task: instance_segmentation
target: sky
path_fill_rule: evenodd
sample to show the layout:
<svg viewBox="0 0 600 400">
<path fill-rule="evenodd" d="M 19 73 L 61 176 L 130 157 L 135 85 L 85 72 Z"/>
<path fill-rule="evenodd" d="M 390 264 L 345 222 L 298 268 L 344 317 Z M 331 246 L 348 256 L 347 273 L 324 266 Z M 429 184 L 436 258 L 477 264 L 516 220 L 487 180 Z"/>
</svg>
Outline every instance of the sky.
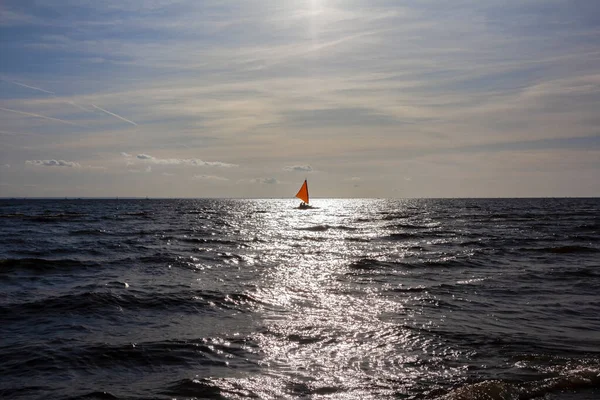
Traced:
<svg viewBox="0 0 600 400">
<path fill-rule="evenodd" d="M 600 196 L 600 3 L 596 0 L 243 0 L 53 0 L 1 0 L 0 5 L 0 197 L 189 197 L 292 198 L 305 178 L 312 197 L 407 198 L 422 197 L 556 197 Z"/>
</svg>

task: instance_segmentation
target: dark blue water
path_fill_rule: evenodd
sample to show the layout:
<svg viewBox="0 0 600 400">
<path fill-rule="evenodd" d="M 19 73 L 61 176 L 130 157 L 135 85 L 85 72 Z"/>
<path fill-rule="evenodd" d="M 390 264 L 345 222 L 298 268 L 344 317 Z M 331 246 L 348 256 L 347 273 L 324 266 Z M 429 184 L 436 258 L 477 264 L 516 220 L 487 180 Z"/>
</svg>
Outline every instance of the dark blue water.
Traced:
<svg viewBox="0 0 600 400">
<path fill-rule="evenodd" d="M 312 210 L 297 210 L 295 200 L 0 200 L 0 399 L 291 399 L 295 398 L 328 399 L 600 399 L 600 199 L 345 200 L 316 199 Z"/>
</svg>

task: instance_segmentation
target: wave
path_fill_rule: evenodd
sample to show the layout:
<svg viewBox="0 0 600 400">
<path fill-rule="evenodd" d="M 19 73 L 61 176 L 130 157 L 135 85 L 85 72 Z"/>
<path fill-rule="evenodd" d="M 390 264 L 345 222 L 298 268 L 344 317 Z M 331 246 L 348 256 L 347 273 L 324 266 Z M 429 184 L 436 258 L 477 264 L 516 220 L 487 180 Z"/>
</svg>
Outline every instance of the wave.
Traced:
<svg viewBox="0 0 600 400">
<path fill-rule="evenodd" d="M 228 261 L 242 262 L 247 260 L 243 256 L 229 252 L 217 251 L 217 249 L 210 249 L 196 248 L 186 250 L 193 252 L 195 256 L 179 256 L 172 253 L 159 253 L 152 255 L 141 257 L 129 257 L 113 261 L 108 264 L 112 265 L 121 266 L 125 264 L 134 264 L 157 265 L 181 268 L 189 270 L 197 270 L 201 267 L 203 262 L 213 265 L 223 260 Z"/>
<path fill-rule="evenodd" d="M 12 213 L 10 214 L 0 214 L 0 218 L 23 218 L 28 217 L 28 215 L 20 213 Z"/>
<path fill-rule="evenodd" d="M 113 221 L 116 220 L 123 221 L 127 221 L 141 219 L 155 219 L 155 213 L 148 211 L 131 212 L 119 213 L 118 210 L 110 210 L 110 212 L 104 214 L 97 217 L 100 220 L 109 220 Z"/>
<path fill-rule="evenodd" d="M 403 224 L 399 224 L 387 225 L 386 228 L 395 229 L 428 229 L 432 227 L 432 226 L 423 225 L 419 224 L 405 223 L 401 223 Z"/>
<path fill-rule="evenodd" d="M 75 236 L 99 236 L 108 235 L 112 234 L 108 231 L 104 229 L 80 229 L 82 230 L 78 230 L 70 231 L 69 234 Z"/>
<path fill-rule="evenodd" d="M 403 264 L 392 262 L 387 262 L 369 258 L 362 258 L 348 265 L 348 268 L 352 270 L 377 270 L 387 268 L 395 268 L 399 266 L 406 266 Z"/>
<path fill-rule="evenodd" d="M 259 378 L 247 378 L 242 380 L 223 378 L 196 378 L 194 379 L 186 379 L 180 380 L 174 383 L 161 393 L 171 396 L 190 396 L 194 399 L 216 399 L 220 400 L 229 399 L 238 399 L 249 398 L 253 399 L 272 398 L 284 398 L 281 392 L 269 390 L 269 385 Z M 296 380 L 290 380 L 285 383 L 285 392 L 294 398 L 328 398 L 336 394 L 347 391 L 347 389 L 342 387 L 329 385 L 319 386 Z M 278 380 L 282 379 L 282 376 L 277 376 Z"/>
<path fill-rule="evenodd" d="M 318 225 L 306 227 L 298 228 L 296 228 L 296 230 L 305 231 L 320 232 L 327 231 L 331 229 L 337 230 L 354 231 L 358 230 L 358 228 L 343 225 L 333 226 L 325 224 L 326 225 Z"/>
<path fill-rule="evenodd" d="M 372 241 L 372 239 L 367 237 L 345 237 L 344 240 L 354 242 L 367 243 Z"/>
<path fill-rule="evenodd" d="M 399 240 L 422 239 L 437 239 L 435 238 L 453 239 L 457 236 L 456 232 L 449 231 L 443 230 L 439 230 L 435 231 L 428 231 L 408 232 L 404 232 L 392 233 L 386 236 L 380 238 L 394 241 Z M 460 237 L 464 238 L 467 237 L 479 238 L 480 235 L 473 234 L 461 233 Z"/>
<path fill-rule="evenodd" d="M 3 352 L 2 368 L 26 370 L 31 372 L 61 370 L 93 370 L 109 368 L 151 368 L 169 366 L 184 366 L 193 368 L 212 367 L 222 367 L 226 368 L 257 365 L 259 358 L 257 345 L 248 337 L 235 337 L 213 338 L 209 337 L 190 340 L 171 340 L 113 344 L 109 343 L 93 343 L 85 345 L 78 345 L 71 341 L 57 345 L 31 344 L 14 346 Z"/>
<path fill-rule="evenodd" d="M 148 211 L 141 211 L 137 212 L 129 212 L 120 214 L 118 215 L 127 216 L 141 216 L 146 217 L 151 215 L 152 214 Z"/>
<path fill-rule="evenodd" d="M 26 398 L 24 399 L 33 398 L 32 393 L 46 393 L 51 388 L 44 386 L 39 386 L 31 385 L 33 386 L 28 386 L 24 385 L 20 387 L 8 388 L 0 388 L 0 398 L 6 399 L 17 398 Z M 41 398 L 40 396 L 36 398 Z"/>
<path fill-rule="evenodd" d="M 595 232 L 600 231 L 600 223 L 591 223 L 587 224 L 583 224 L 578 226 L 574 228 L 576 231 L 589 232 L 587 231 Z"/>
<path fill-rule="evenodd" d="M 484 265 L 483 262 L 466 258 L 454 258 L 450 259 L 446 258 L 424 260 L 416 262 L 383 261 L 370 258 L 363 258 L 349 264 L 348 267 L 351 270 L 367 272 L 367 271 L 407 269 L 428 268 L 454 268 L 480 266 Z"/>
<path fill-rule="evenodd" d="M 56 260 L 40 258 L 24 258 L 14 259 L 0 259 L 0 274 L 24 270 L 34 271 L 40 273 L 56 271 L 75 270 L 86 268 L 96 268 L 100 266 L 97 263 L 88 261 L 83 261 L 72 259 L 56 259 Z"/>
<path fill-rule="evenodd" d="M 196 238 L 184 238 L 172 237 L 171 240 L 175 240 L 186 243 L 201 244 L 214 244 L 230 246 L 247 246 L 242 242 L 223 239 L 218 239 Z"/>
<path fill-rule="evenodd" d="M 385 217 L 380 218 L 385 221 L 391 221 L 401 219 L 405 219 L 410 218 L 415 216 L 411 214 L 407 214 L 401 213 L 403 214 L 390 214 L 383 216 Z"/>
<path fill-rule="evenodd" d="M 561 254 L 584 253 L 595 253 L 600 252 L 600 249 L 592 247 L 583 246 L 575 245 L 569 245 L 565 246 L 548 247 L 536 248 L 522 248 L 518 250 L 522 251 L 537 252 L 546 253 Z"/>
<path fill-rule="evenodd" d="M 25 220 L 29 220 L 35 222 L 57 222 L 65 220 L 69 220 L 78 219 L 86 216 L 88 214 L 81 213 L 77 213 L 68 212 L 64 213 L 55 213 L 33 214 L 24 214 L 20 213 L 8 214 L 0 214 L 0 218 L 12 218 Z"/>
<path fill-rule="evenodd" d="M 439 292 L 448 293 L 463 285 L 468 285 L 477 283 L 486 280 L 483 278 L 475 278 L 473 279 L 458 281 L 452 284 L 440 283 L 426 285 L 410 286 L 404 286 L 387 289 L 386 292 L 391 293 L 399 293 L 430 292 L 434 293 Z"/>
<path fill-rule="evenodd" d="M 381 238 L 391 240 L 395 240 L 418 239 L 423 239 L 425 236 L 421 233 L 392 233 L 392 234 L 383 237 Z"/>
<path fill-rule="evenodd" d="M 71 399 L 69 400 L 108 400 L 119 399 L 119 397 L 109 392 L 103 391 L 94 391 L 78 396 L 69 398 Z"/>
<path fill-rule="evenodd" d="M 551 277 L 558 280 L 566 278 L 570 278 L 575 277 L 575 278 L 600 277 L 600 264 L 595 266 L 590 266 L 566 267 L 559 269 L 550 270 L 541 277 L 543 279 L 549 277 Z M 533 276 L 538 280 L 541 278 L 538 276 Z"/>
<path fill-rule="evenodd" d="M 386 290 L 386 292 L 393 293 L 409 293 L 414 292 L 418 293 L 422 292 L 426 292 L 430 291 L 433 287 L 421 286 L 416 286 L 412 287 L 404 287 L 394 288 Z"/>
<path fill-rule="evenodd" d="M 478 247 L 482 248 L 489 247 L 489 246 L 485 241 L 481 240 L 470 240 L 468 241 L 462 242 L 458 244 L 459 246 L 464 247 Z"/>
<path fill-rule="evenodd" d="M 77 255 L 96 256 L 105 255 L 104 251 L 99 248 L 101 247 L 95 244 L 93 246 L 85 247 L 81 246 L 79 249 L 75 249 L 71 246 L 59 247 L 46 247 L 43 249 L 37 250 L 30 250 L 20 249 L 14 252 L 17 254 L 25 256 L 28 256 L 28 258 L 42 258 L 51 255 L 51 256 L 64 255 Z"/>
<path fill-rule="evenodd" d="M 168 310 L 175 309 L 179 312 L 197 312 L 201 310 L 228 309 L 239 311 L 248 311 L 248 307 L 260 304 L 259 300 L 248 294 L 242 293 L 225 294 L 217 292 L 182 291 L 175 293 L 152 293 L 126 289 L 128 285 L 118 285 L 124 291 L 88 291 L 79 293 L 56 296 L 28 302 L 4 304 L 0 309 L 7 319 L 19 319 L 26 315 L 42 315 L 47 316 L 53 313 L 57 315 L 67 312 L 84 314 L 92 312 L 100 313 L 110 309 L 122 311 L 137 311 L 146 309 L 155 310 Z"/>
<path fill-rule="evenodd" d="M 569 370 L 564 372 L 558 376 L 535 381 L 520 383 L 516 383 L 499 380 L 491 380 L 468 384 L 453 390 L 449 393 L 436 398 L 440 400 L 469 400 L 473 399 L 502 400 L 512 399 L 519 400 L 541 398 L 553 393 L 568 391 L 578 391 L 588 389 L 600 388 L 600 370 L 593 368 L 579 368 L 581 369 Z"/>
<path fill-rule="evenodd" d="M 184 379 L 176 382 L 163 391 L 162 394 L 173 396 L 191 396 L 195 398 L 225 399 L 221 393 L 221 389 L 213 383 L 208 378 L 202 378 L 200 379 Z"/>
</svg>

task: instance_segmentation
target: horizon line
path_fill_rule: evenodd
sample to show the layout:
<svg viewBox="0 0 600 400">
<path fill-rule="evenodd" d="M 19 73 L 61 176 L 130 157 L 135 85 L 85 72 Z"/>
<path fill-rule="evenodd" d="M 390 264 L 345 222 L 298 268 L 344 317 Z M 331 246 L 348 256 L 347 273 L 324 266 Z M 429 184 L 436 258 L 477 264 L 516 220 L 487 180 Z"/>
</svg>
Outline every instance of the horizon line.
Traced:
<svg viewBox="0 0 600 400">
<path fill-rule="evenodd" d="M 296 198 L 280 197 L 161 197 L 139 196 L 105 196 L 101 197 L 95 196 L 0 196 L 0 200 L 96 200 L 106 200 L 110 199 L 117 200 L 133 200 L 137 199 L 148 200 L 284 200 L 297 201 Z M 313 197 L 313 199 L 320 200 L 398 200 L 415 199 L 452 200 L 461 199 L 465 200 L 472 199 L 600 199 L 600 196 L 514 196 L 510 197 L 496 196 L 482 196 L 480 197 Z"/>
</svg>

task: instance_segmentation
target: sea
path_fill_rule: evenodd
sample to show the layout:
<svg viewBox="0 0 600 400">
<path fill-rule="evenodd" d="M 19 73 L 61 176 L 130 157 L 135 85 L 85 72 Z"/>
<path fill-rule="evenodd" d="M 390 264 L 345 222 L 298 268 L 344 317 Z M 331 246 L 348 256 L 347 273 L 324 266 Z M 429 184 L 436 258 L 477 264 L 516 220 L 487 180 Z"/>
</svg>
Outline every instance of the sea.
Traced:
<svg viewBox="0 0 600 400">
<path fill-rule="evenodd" d="M 0 399 L 467 399 L 600 399 L 600 199 L 592 198 L 519 199 L 313 199 L 313 209 L 299 209 L 296 199 L 0 199 Z"/>
</svg>

